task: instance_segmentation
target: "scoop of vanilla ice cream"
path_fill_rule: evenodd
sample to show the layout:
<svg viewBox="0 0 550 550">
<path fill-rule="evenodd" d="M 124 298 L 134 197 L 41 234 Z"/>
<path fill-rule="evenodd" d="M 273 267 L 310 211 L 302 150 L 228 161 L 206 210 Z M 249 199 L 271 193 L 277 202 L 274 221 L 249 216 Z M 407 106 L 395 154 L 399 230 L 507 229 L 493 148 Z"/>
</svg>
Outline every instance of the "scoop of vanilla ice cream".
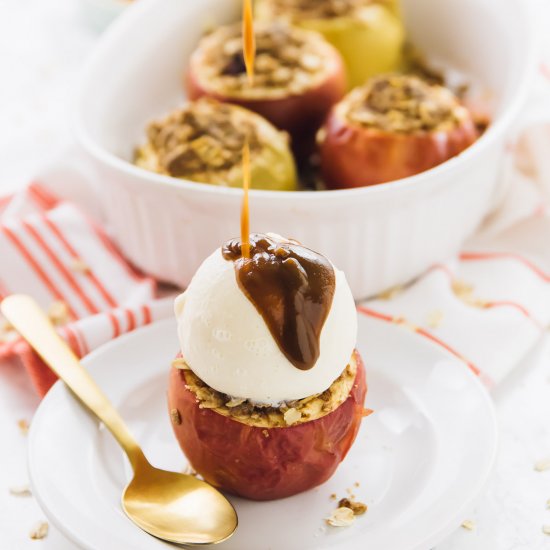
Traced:
<svg viewBox="0 0 550 550">
<path fill-rule="evenodd" d="M 194 276 L 187 290 L 176 299 L 175 310 L 178 323 L 178 333 L 183 357 L 193 372 L 212 388 L 236 398 L 245 398 L 257 403 L 277 405 L 285 401 L 303 398 L 326 390 L 340 375 L 349 362 L 356 343 L 357 331 L 357 316 L 353 297 L 344 273 L 335 268 L 335 291 L 330 311 L 321 332 L 319 357 L 312 369 L 300 370 L 291 364 L 280 350 L 263 318 L 238 285 L 233 262 L 225 260 L 219 248 L 205 260 Z"/>
</svg>

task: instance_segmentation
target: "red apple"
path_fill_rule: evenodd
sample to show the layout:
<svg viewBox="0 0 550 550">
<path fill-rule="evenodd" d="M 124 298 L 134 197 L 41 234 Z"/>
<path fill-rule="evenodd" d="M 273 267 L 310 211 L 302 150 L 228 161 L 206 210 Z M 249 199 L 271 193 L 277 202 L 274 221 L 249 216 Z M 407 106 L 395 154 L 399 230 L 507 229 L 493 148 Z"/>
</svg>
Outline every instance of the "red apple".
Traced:
<svg viewBox="0 0 550 550">
<path fill-rule="evenodd" d="M 332 189 L 341 189 L 365 186 L 382 183 L 408 177 L 432 168 L 459 154 L 477 140 L 478 132 L 474 121 L 468 110 L 457 102 L 452 107 L 455 112 L 454 122 L 434 129 L 421 129 L 409 131 L 394 131 L 371 124 L 364 124 L 349 117 L 349 110 L 353 108 L 347 98 L 333 108 L 324 127 L 319 134 L 319 142 L 322 174 L 327 186 Z M 351 93 L 356 95 L 362 91 L 359 89 Z"/>
<path fill-rule="evenodd" d="M 235 78 L 230 90 L 220 86 L 219 74 L 211 67 L 212 52 L 235 35 L 234 27 L 222 27 L 204 39 L 192 55 L 185 79 L 186 90 L 189 98 L 194 99 L 205 96 L 242 106 L 259 114 L 271 122 L 276 127 L 289 133 L 293 150 L 299 158 L 312 152 L 315 146 L 315 134 L 324 121 L 332 106 L 344 96 L 346 89 L 345 67 L 341 56 L 336 49 L 315 32 L 292 28 L 279 24 L 260 24 L 257 29 L 258 55 L 256 66 L 257 79 L 251 88 L 246 80 L 244 63 L 241 59 L 242 49 L 235 53 L 231 63 L 231 74 L 224 73 L 226 78 Z M 259 74 L 258 65 L 262 54 L 261 43 L 268 35 L 281 32 L 291 33 L 297 44 L 304 43 L 315 55 L 305 52 L 313 64 L 318 64 L 317 72 L 311 74 L 309 83 L 307 71 L 301 71 L 300 82 L 283 83 L 274 87 L 263 85 L 260 81 L 263 76 L 269 77 L 269 68 Z M 297 45 L 297 64 L 304 56 Z M 268 54 L 275 59 L 279 52 L 274 49 Z"/>
<path fill-rule="evenodd" d="M 248 425 L 209 409 L 201 409 L 193 392 L 186 388 L 186 371 L 172 368 L 169 381 L 168 401 L 170 410 L 177 409 L 181 423 L 171 423 L 180 446 L 194 469 L 208 482 L 221 489 L 240 496 L 256 500 L 270 500 L 290 496 L 310 489 L 326 481 L 345 457 L 355 439 L 365 412 L 363 405 L 367 389 L 364 366 L 358 352 L 354 352 L 357 368 L 355 381 L 348 398 L 332 412 L 315 420 L 288 427 L 264 428 Z"/>
</svg>

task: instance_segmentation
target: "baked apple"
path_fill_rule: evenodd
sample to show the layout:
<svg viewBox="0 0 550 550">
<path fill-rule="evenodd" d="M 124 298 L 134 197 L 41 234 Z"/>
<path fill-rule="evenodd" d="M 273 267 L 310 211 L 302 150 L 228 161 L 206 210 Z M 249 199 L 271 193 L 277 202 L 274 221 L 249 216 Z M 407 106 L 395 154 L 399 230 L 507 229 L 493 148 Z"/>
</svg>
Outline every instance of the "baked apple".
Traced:
<svg viewBox="0 0 550 550">
<path fill-rule="evenodd" d="M 359 187 L 391 181 L 410 176 L 432 168 L 461 153 L 477 139 L 478 131 L 472 116 L 451 91 L 439 85 L 428 83 L 416 76 L 404 75 L 384 75 L 372 79 L 364 86 L 351 91 L 331 112 L 324 127 L 320 131 L 318 137 L 321 159 L 321 168 L 325 184 L 332 189 Z"/>
<path fill-rule="evenodd" d="M 243 108 L 206 99 L 193 102 L 189 102 L 180 109 L 159 120 L 151 122 L 147 129 L 147 141 L 135 151 L 135 164 L 145 169 L 161 174 L 207 184 L 232 187 L 241 187 L 243 182 L 242 161 L 243 146 L 248 139 L 250 150 L 251 188 L 290 191 L 296 189 L 297 181 L 295 164 L 289 146 L 287 134 L 278 130 L 257 114 Z"/>
<path fill-rule="evenodd" d="M 255 500 L 271 500 L 290 496 L 310 489 L 328 480 L 345 457 L 356 437 L 362 418 L 367 413 L 363 406 L 367 389 L 363 363 L 356 351 L 350 364 L 338 379 L 324 393 L 276 407 L 267 407 L 232 398 L 210 388 L 187 368 L 183 361 L 176 361 L 171 371 L 168 398 L 174 432 L 183 451 L 193 468 L 210 484 L 236 495 Z"/>
<path fill-rule="evenodd" d="M 191 57 L 186 79 L 187 94 L 192 99 L 206 96 L 243 106 L 263 116 L 278 128 L 290 133 L 292 150 L 301 158 L 311 152 L 315 144 L 315 134 L 324 121 L 331 107 L 343 97 L 346 87 L 343 63 L 339 53 L 317 33 L 291 27 L 281 23 L 256 24 L 255 34 L 256 48 L 253 84 L 249 82 L 243 57 L 242 30 L 239 24 L 220 27 L 202 39 L 198 47 Z"/>
<path fill-rule="evenodd" d="M 367 413 L 363 406 L 367 388 L 363 363 L 354 348 L 357 328 L 355 304 L 344 275 L 325 258 L 293 241 L 272 234 L 251 236 L 250 257 L 242 257 L 240 241 L 229 241 L 202 264 L 185 293 L 178 297 L 175 307 L 182 355 L 174 363 L 170 375 L 168 401 L 174 433 L 191 466 L 210 483 L 219 488 L 250 499 L 267 500 L 286 497 L 311 488 L 327 480 L 347 454 L 357 434 L 362 419 Z"/>
<path fill-rule="evenodd" d="M 402 61 L 402 52 L 405 34 L 399 15 L 397 0 L 258 0 L 257 15 L 260 20 L 283 20 L 294 25 L 319 32 L 332 44 L 336 47 L 344 59 L 347 71 L 348 84 L 350 88 L 364 84 L 369 77 L 399 69 Z"/>
</svg>

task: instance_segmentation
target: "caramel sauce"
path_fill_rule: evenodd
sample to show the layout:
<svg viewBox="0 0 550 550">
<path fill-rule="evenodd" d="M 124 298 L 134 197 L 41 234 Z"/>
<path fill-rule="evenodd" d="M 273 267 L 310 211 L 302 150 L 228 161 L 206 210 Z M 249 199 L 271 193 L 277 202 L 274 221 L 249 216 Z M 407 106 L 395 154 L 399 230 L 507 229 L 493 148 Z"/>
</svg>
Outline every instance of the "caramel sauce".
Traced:
<svg viewBox="0 0 550 550">
<path fill-rule="evenodd" d="M 295 241 L 280 241 L 267 235 L 253 234 L 250 240 L 250 257 L 244 256 L 242 243 L 236 239 L 226 242 L 222 248 L 223 259 L 234 262 L 238 285 L 263 318 L 280 350 L 295 367 L 301 370 L 309 370 L 315 365 L 320 353 L 320 340 L 321 332 L 331 307 L 335 290 L 335 275 L 333 267 L 325 257 L 301 245 Z"/>
<path fill-rule="evenodd" d="M 243 0 L 242 30 L 243 40 L 243 56 L 250 87 L 253 85 L 254 75 L 254 67 L 256 48 L 254 30 L 252 4 L 252 0 Z M 251 176 L 250 155 L 250 150 L 248 140 L 243 147 L 243 197 L 241 213 L 241 230 L 242 256 L 245 258 L 250 258 L 250 240 L 249 217 L 249 192 Z"/>
<path fill-rule="evenodd" d="M 249 191 L 251 175 L 250 168 L 250 150 L 248 141 L 247 140 L 243 148 L 243 196 L 241 212 L 241 240 L 242 246 L 241 250 L 243 258 L 250 258 L 250 240 Z"/>
<path fill-rule="evenodd" d="M 242 24 L 243 44 L 243 56 L 250 87 L 253 85 L 254 73 L 254 65 L 256 49 L 254 29 L 252 5 L 252 0 L 243 0 L 243 20 Z"/>
</svg>

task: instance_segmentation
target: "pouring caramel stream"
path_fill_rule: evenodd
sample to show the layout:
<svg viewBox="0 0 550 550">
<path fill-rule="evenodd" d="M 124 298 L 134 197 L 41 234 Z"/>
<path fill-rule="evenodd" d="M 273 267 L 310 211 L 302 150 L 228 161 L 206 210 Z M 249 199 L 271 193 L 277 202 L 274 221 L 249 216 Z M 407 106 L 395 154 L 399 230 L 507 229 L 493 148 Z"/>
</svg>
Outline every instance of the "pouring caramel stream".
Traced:
<svg viewBox="0 0 550 550">
<path fill-rule="evenodd" d="M 242 159 L 243 157 L 243 197 L 241 213 L 241 232 L 242 254 L 244 258 L 250 258 L 250 249 L 249 192 L 251 176 L 250 155 L 250 149 L 248 139 L 243 147 Z M 243 56 L 250 87 L 253 85 L 254 73 L 255 52 L 256 48 L 254 32 L 252 5 L 252 0 L 244 0 L 243 5 Z"/>
</svg>

